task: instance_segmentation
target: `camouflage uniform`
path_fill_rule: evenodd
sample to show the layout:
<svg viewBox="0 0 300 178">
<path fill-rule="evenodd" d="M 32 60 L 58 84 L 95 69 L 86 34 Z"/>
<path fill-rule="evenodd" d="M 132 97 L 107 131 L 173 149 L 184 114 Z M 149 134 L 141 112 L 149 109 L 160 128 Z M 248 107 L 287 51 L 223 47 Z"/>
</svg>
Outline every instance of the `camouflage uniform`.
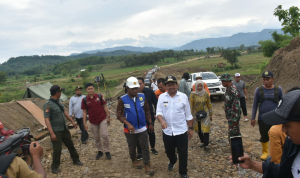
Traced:
<svg viewBox="0 0 300 178">
<path fill-rule="evenodd" d="M 226 89 L 224 105 L 225 110 L 226 118 L 228 121 L 229 128 L 228 129 L 228 135 L 229 137 L 236 136 L 241 136 L 239 126 L 239 122 L 241 115 L 241 109 L 240 104 L 239 93 L 237 89 L 234 85 L 232 85 Z M 227 73 L 225 75 L 224 73 L 220 79 L 221 80 L 226 81 L 230 81 L 233 79 L 229 76 L 231 75 Z"/>
</svg>

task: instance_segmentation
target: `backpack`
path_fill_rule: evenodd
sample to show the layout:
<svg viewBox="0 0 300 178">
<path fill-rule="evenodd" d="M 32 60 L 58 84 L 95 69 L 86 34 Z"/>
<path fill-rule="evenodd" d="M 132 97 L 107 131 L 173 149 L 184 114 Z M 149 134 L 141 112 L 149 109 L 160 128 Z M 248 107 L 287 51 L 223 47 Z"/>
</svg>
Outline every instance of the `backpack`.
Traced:
<svg viewBox="0 0 300 178">
<path fill-rule="evenodd" d="M 84 102 L 86 107 L 86 111 L 88 114 L 88 110 L 86 102 L 87 98 L 87 97 L 86 95 L 83 99 Z M 102 98 L 102 95 L 98 93 L 98 97 L 100 98 L 101 105 L 103 100 Z"/>
<path fill-rule="evenodd" d="M 274 98 L 265 98 L 264 95 L 263 86 L 261 86 L 259 87 L 260 93 L 260 97 L 259 104 L 261 105 L 265 100 L 269 100 L 274 102 L 277 103 L 279 102 L 278 97 L 278 92 L 279 88 L 276 84 L 274 87 Z"/>
<path fill-rule="evenodd" d="M 8 178 L 8 177 L 4 175 L 9 167 L 10 167 L 11 162 L 12 162 L 17 154 L 16 153 L 12 154 L 4 155 L 0 156 L 0 164 L 1 162 L 0 171 L 0 177 L 4 178 Z"/>
</svg>

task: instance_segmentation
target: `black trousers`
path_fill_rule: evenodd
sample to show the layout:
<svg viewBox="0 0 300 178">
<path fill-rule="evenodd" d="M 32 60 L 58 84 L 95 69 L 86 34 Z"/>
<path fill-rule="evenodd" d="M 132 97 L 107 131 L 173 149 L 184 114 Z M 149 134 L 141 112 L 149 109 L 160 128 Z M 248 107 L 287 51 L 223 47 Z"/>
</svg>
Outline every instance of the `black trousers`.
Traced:
<svg viewBox="0 0 300 178">
<path fill-rule="evenodd" d="M 63 130 L 65 131 L 58 131 L 53 133 L 56 135 L 57 141 L 53 141 L 51 140 L 53 147 L 53 161 L 51 167 L 52 169 L 57 168 L 60 166 L 60 160 L 62 148 L 62 144 L 63 142 L 68 149 L 71 157 L 73 161 L 74 162 L 78 160 L 79 160 L 79 156 L 75 148 L 72 140 L 71 135 L 68 129 Z"/>
<path fill-rule="evenodd" d="M 167 156 L 172 164 L 175 164 L 177 160 L 177 157 L 175 153 L 175 149 L 177 146 L 177 150 L 179 155 L 179 174 L 182 175 L 187 174 L 188 169 L 187 168 L 188 150 L 188 136 L 187 132 L 183 133 L 184 134 L 174 136 L 170 136 L 163 133 L 163 137 L 164 145 L 166 150 Z"/>
<path fill-rule="evenodd" d="M 241 97 L 240 99 L 240 103 L 242 110 L 244 116 L 247 116 L 247 110 L 246 105 L 246 101 L 245 97 Z"/>
<path fill-rule="evenodd" d="M 259 130 L 259 131 L 261 135 L 260 142 L 264 143 L 269 141 L 269 137 L 268 133 L 270 129 L 272 126 L 265 124 L 262 120 L 258 120 Z"/>
<path fill-rule="evenodd" d="M 152 134 L 149 129 L 148 130 L 149 140 L 151 148 L 155 148 L 155 144 L 156 138 L 154 130 Z M 138 154 L 142 154 L 142 150 L 139 143 L 137 145 Z M 153 125 L 154 128 L 154 121 L 156 120 L 152 119 Z M 147 123 L 148 128 L 149 128 L 149 123 Z"/>
<path fill-rule="evenodd" d="M 82 142 L 87 140 L 89 137 L 88 133 L 85 129 L 84 127 L 83 118 L 75 118 L 78 125 L 81 131 L 81 140 Z"/>
<path fill-rule="evenodd" d="M 208 146 L 209 142 L 209 133 L 202 133 L 201 130 L 201 121 L 198 121 L 198 128 L 199 132 L 198 133 L 201 143 L 204 143 L 204 146 Z"/>
</svg>

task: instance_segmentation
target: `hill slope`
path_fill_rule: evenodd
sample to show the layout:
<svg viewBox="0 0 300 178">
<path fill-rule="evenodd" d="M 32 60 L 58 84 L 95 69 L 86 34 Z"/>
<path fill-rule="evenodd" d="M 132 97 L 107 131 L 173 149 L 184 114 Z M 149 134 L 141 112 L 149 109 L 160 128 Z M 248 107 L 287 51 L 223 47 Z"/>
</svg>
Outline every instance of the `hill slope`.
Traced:
<svg viewBox="0 0 300 178">
<path fill-rule="evenodd" d="M 274 52 L 274 55 L 266 69 L 272 72 L 273 72 L 275 80 L 274 81 L 275 84 L 281 86 L 284 92 L 284 93 L 290 89 L 291 88 L 296 86 L 300 87 L 300 71 L 299 73 L 300 62 L 299 58 L 300 54 L 300 37 L 295 37 L 287 47 L 281 48 Z M 253 93 L 258 86 L 262 85 L 262 79 L 260 76 L 257 81 L 252 85 L 250 92 Z"/>
<path fill-rule="evenodd" d="M 107 48 L 100 50 L 101 49 L 97 50 L 85 51 L 81 53 L 79 53 L 80 54 L 85 53 L 90 54 L 94 54 L 100 52 L 109 52 L 117 50 L 122 50 L 138 52 L 154 52 L 164 50 L 163 48 L 147 47 L 142 47 L 126 46 L 117 46 L 119 47 Z M 77 55 L 79 54 L 78 53 L 74 53 L 69 56 Z"/>
<path fill-rule="evenodd" d="M 83 53 L 81 54 L 70 56 L 49 55 L 45 55 L 40 56 L 36 55 L 32 56 L 25 56 L 13 57 L 11 58 L 6 62 L 0 65 L 0 71 L 4 71 L 12 75 L 16 72 L 17 73 L 23 72 L 27 70 L 48 65 L 50 67 L 56 64 L 57 64 L 77 59 L 89 57 L 94 56 L 104 56 L 102 57 L 111 56 L 118 56 L 136 54 L 142 54 L 142 52 L 129 51 L 121 50 L 115 50 L 117 51 L 105 52 L 99 52 L 92 54 Z"/>
<path fill-rule="evenodd" d="M 271 33 L 269 32 L 274 31 L 276 31 L 281 34 L 282 34 L 281 30 L 277 29 L 265 29 L 260 32 L 246 33 L 240 33 L 227 37 L 215 38 L 211 38 L 196 40 L 177 48 L 173 48 L 176 50 L 185 50 L 189 49 L 200 50 L 204 50 L 208 47 L 217 47 L 217 46 L 226 48 L 228 47 L 232 47 L 241 46 L 239 45 L 243 44 L 246 46 L 257 45 L 260 40 L 267 40 L 272 39 Z"/>
</svg>

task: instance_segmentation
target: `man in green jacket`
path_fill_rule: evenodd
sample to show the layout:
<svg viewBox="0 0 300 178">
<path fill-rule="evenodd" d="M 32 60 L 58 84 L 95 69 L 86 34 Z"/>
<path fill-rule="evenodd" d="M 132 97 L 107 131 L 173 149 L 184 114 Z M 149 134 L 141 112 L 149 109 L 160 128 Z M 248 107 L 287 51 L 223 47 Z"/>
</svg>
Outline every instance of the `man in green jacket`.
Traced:
<svg viewBox="0 0 300 178">
<path fill-rule="evenodd" d="M 62 148 L 62 144 L 63 142 L 69 151 L 74 164 L 80 166 L 84 164 L 79 160 L 79 156 L 75 148 L 72 140 L 71 135 L 66 124 L 65 117 L 73 123 L 74 128 L 77 128 L 77 124 L 76 124 L 65 110 L 63 105 L 59 99 L 64 88 L 59 87 L 58 85 L 55 85 L 50 88 L 51 97 L 45 104 L 43 109 L 44 113 L 45 122 L 51 137 L 51 141 L 53 146 L 53 161 L 51 166 L 53 175 L 61 172 L 58 168 L 60 164 L 60 160 Z"/>
</svg>

